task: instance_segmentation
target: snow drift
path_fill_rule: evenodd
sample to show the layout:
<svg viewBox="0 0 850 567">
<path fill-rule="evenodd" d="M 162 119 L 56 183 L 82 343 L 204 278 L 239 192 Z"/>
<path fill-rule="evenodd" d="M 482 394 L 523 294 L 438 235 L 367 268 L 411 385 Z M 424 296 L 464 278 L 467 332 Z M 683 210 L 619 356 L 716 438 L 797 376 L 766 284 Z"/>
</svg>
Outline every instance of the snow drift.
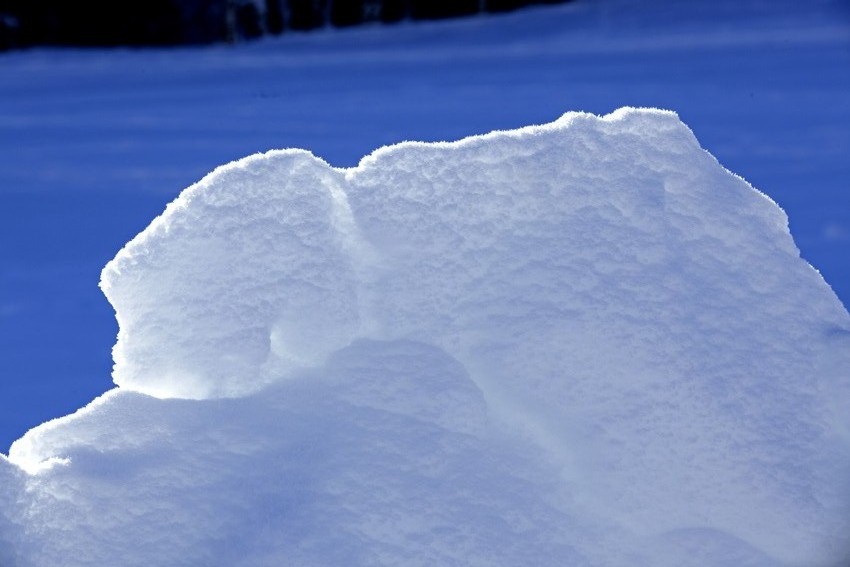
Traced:
<svg viewBox="0 0 850 567">
<path fill-rule="evenodd" d="M 187 190 L 105 267 L 101 286 L 115 309 L 121 330 L 114 351 L 116 388 L 76 414 L 37 427 L 12 446 L 8 461 L 0 458 L 0 565 L 837 565 L 847 558 L 850 528 L 850 317 L 818 273 L 800 258 L 780 208 L 719 165 L 670 111 L 622 109 L 603 118 L 571 112 L 552 124 L 437 144 L 407 143 L 380 149 L 351 169 L 335 169 L 304 150 L 273 151 L 224 166 Z"/>
</svg>

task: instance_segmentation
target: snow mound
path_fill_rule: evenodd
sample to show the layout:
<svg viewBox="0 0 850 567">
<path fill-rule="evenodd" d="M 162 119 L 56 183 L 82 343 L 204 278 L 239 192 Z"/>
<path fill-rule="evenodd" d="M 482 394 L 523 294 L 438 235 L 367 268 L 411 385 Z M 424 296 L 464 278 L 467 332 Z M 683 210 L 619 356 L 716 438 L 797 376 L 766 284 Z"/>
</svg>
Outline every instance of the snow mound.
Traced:
<svg viewBox="0 0 850 567">
<path fill-rule="evenodd" d="M 121 326 L 114 352 L 116 389 L 73 415 L 38 427 L 13 445 L 8 462 L 0 458 L 0 539 L 11 563 L 23 565 L 186 564 L 223 565 L 838 565 L 850 546 L 850 317 L 820 276 L 800 258 L 780 208 L 716 162 L 672 112 L 624 109 L 604 117 L 570 112 L 551 124 L 438 144 L 406 143 L 378 150 L 351 169 L 335 169 L 303 150 L 274 151 L 222 167 L 185 192 L 106 266 L 101 283 Z"/>
</svg>

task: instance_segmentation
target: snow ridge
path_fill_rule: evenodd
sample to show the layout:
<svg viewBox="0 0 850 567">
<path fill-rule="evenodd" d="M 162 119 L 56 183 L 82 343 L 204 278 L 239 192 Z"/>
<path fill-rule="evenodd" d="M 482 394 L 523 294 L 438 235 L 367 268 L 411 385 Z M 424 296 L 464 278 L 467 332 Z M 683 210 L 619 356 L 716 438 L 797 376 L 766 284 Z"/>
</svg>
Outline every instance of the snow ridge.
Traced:
<svg viewBox="0 0 850 567">
<path fill-rule="evenodd" d="M 843 557 L 850 528 L 850 424 L 843 409 L 850 398 L 850 317 L 820 276 L 798 256 L 784 213 L 769 199 L 717 164 L 672 111 L 626 108 L 603 117 L 573 112 L 550 124 L 435 144 L 410 142 L 379 149 L 351 169 L 336 169 L 302 149 L 273 151 L 221 167 L 187 190 L 104 268 L 101 287 L 116 311 L 121 330 L 114 350 L 116 390 L 75 414 L 30 431 L 0 464 L 0 504 L 15 500 L 22 511 L 0 515 L 0 530 L 25 565 L 257 564 L 832 565 Z M 138 540 L 153 543 L 128 557 Z"/>
</svg>

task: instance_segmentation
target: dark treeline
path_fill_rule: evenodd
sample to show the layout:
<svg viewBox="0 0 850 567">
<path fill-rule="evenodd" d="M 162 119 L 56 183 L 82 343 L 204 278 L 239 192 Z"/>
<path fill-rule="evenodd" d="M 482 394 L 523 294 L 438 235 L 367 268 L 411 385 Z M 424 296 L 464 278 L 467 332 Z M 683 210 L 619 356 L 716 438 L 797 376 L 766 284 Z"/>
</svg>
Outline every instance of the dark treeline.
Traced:
<svg viewBox="0 0 850 567">
<path fill-rule="evenodd" d="M 437 19 L 472 15 L 484 12 L 503 12 L 534 4 L 558 3 L 562 0 L 222 0 L 0 0 L 0 49 L 38 45 L 116 46 L 199 44 L 247 39 L 294 30 L 304 31 L 329 26 L 344 27 L 373 22 L 392 23 L 408 19 Z"/>
</svg>

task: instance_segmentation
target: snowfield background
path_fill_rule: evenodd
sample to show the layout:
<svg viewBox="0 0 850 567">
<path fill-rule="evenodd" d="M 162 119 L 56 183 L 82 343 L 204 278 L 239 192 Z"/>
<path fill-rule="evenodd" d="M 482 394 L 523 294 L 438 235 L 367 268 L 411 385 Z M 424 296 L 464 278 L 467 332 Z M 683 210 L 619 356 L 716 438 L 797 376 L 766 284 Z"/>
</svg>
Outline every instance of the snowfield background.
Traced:
<svg viewBox="0 0 850 567">
<path fill-rule="evenodd" d="M 452 140 L 489 131 L 550 122 L 571 109 L 606 114 L 624 105 L 674 109 L 720 162 L 767 193 L 788 212 L 796 243 L 846 304 L 850 295 L 850 206 L 847 195 L 850 169 L 850 12 L 842 0 L 717 0 L 710 2 L 580 0 L 569 5 L 531 9 L 509 15 L 288 36 L 252 44 L 180 50 L 34 50 L 0 55 L 4 80 L 0 81 L 0 290 L 0 445 L 7 447 L 33 425 L 73 411 L 110 387 L 111 349 L 117 330 L 111 310 L 96 287 L 102 267 L 182 190 L 219 165 L 261 151 L 289 147 L 306 148 L 338 168 L 350 166 L 377 147 L 406 140 Z"/>
<path fill-rule="evenodd" d="M 838 297 L 847 297 L 850 38 L 846 6 L 840 2 L 642 3 L 609 0 L 472 20 L 292 36 L 245 46 L 173 51 L 31 51 L 0 56 L 7 78 L 0 86 L 2 235 L 2 422 L 10 442 L 30 426 L 73 410 L 110 388 L 111 313 L 94 288 L 103 263 L 102 287 L 120 324 L 111 391 L 73 415 L 35 427 L 0 457 L 0 565 L 410 565 L 762 565 L 839 567 L 850 557 L 850 423 L 850 318 Z M 550 121 L 572 107 L 600 114 L 569 113 L 549 124 L 504 131 L 450 143 L 407 143 L 371 150 L 403 139 L 438 140 Z M 263 148 L 308 147 L 257 154 L 200 177 L 217 165 Z M 703 151 L 683 118 L 720 162 L 768 193 L 762 195 Z M 135 239 L 180 187 L 192 185 Z M 623 104 L 673 108 L 679 111 L 620 109 Z"/>
</svg>

